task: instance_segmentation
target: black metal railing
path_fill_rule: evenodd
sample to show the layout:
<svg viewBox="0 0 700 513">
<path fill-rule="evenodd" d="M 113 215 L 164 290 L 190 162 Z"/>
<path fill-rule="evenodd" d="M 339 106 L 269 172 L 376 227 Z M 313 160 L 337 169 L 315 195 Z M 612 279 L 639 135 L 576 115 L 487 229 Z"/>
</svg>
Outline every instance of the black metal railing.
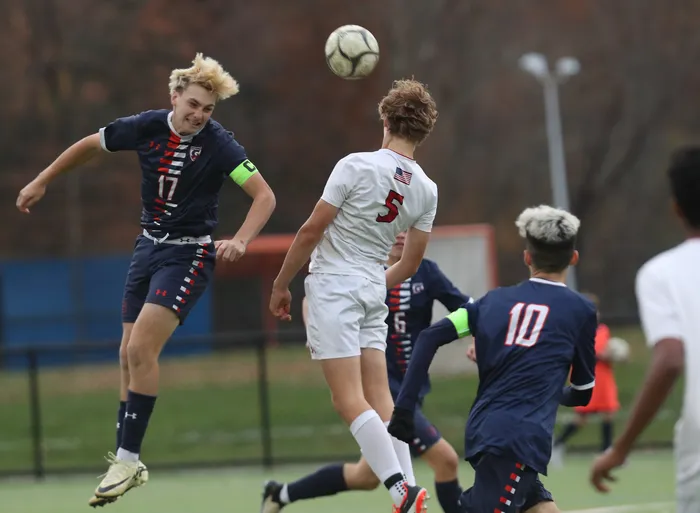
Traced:
<svg viewBox="0 0 700 513">
<path fill-rule="evenodd" d="M 358 451 L 354 440 L 334 410 L 319 366 L 311 360 L 304 345 L 305 334 L 297 332 L 277 332 L 274 337 L 258 331 L 220 334 L 170 340 L 162 354 L 159 396 L 144 444 L 143 459 L 149 467 L 206 467 L 240 465 L 261 465 L 268 468 L 280 464 L 357 458 Z M 116 446 L 115 428 L 119 386 L 118 343 L 94 343 L 0 348 L 0 475 L 31 475 L 41 478 L 47 474 L 104 471 L 101 457 Z M 472 374 L 433 375 L 433 392 L 427 398 L 424 411 L 456 449 L 461 452 L 465 421 L 477 386 L 477 377 Z M 645 443 L 650 446 L 669 446 L 681 399 L 677 398 L 645 433 Z M 631 401 L 646 362 L 642 361 L 619 373 L 618 382 L 623 410 Z M 576 449 L 598 449 L 599 428 L 594 424 L 573 441 Z M 562 423 L 571 412 L 567 409 L 559 419 Z M 618 424 L 624 420 L 624 410 L 618 418 Z"/>
</svg>

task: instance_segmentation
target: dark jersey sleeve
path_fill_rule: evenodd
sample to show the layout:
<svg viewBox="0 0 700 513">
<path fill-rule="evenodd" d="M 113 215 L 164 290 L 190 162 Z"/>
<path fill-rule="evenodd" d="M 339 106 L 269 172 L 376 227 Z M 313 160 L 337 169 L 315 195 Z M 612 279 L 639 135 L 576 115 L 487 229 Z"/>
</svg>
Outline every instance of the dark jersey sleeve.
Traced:
<svg viewBox="0 0 700 513">
<path fill-rule="evenodd" d="M 571 388 L 575 390 L 585 390 L 592 389 L 595 384 L 595 369 L 596 363 L 595 340 L 598 322 L 596 312 L 592 310 L 588 315 L 581 329 L 575 348 L 574 356 L 572 364 L 571 381 Z"/>
<path fill-rule="evenodd" d="M 252 176 L 259 171 L 256 167 L 247 157 L 244 147 L 237 142 L 228 132 L 227 139 L 224 140 L 224 145 L 219 154 L 217 165 L 225 176 L 230 176 L 240 187 Z"/>
<path fill-rule="evenodd" d="M 459 329 L 467 324 L 465 309 L 460 309 L 425 329 L 420 334 L 415 344 L 412 356 L 396 402 L 398 408 L 414 411 L 417 404 L 420 391 L 428 378 L 429 369 L 435 355 L 440 347 L 455 340 L 460 337 Z"/>
<path fill-rule="evenodd" d="M 471 302 L 464 304 L 463 307 L 467 310 L 468 316 L 468 330 L 470 334 L 474 337 L 476 337 L 478 332 L 479 316 L 479 312 L 480 304 L 484 301 L 487 296 L 475 301 L 472 298 Z"/>
<path fill-rule="evenodd" d="M 430 285 L 429 292 L 431 299 L 437 300 L 441 303 L 451 312 L 456 310 L 466 303 L 472 301 L 470 297 L 463 294 L 447 277 L 434 262 L 430 262 Z"/>
<path fill-rule="evenodd" d="M 130 116 L 119 118 L 110 123 L 105 127 L 100 129 L 100 140 L 102 148 L 108 152 L 136 150 L 139 138 L 142 120 L 142 115 L 139 114 Z"/>
</svg>

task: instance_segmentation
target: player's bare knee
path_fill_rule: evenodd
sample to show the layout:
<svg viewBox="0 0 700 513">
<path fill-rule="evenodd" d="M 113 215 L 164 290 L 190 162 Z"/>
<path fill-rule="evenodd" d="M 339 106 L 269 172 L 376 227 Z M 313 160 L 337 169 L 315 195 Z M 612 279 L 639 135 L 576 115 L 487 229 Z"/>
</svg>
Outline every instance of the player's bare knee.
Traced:
<svg viewBox="0 0 700 513">
<path fill-rule="evenodd" d="M 131 372 L 138 371 L 138 369 L 154 364 L 157 360 L 158 356 L 154 350 L 146 344 L 137 342 L 132 340 L 128 345 L 126 350 L 127 354 L 128 367 Z"/>
<path fill-rule="evenodd" d="M 361 490 L 370 491 L 375 489 L 379 486 L 380 482 L 378 478 L 367 464 L 346 464 L 344 470 L 344 475 L 346 484 L 350 490 Z"/>
<path fill-rule="evenodd" d="M 423 458 L 428 464 L 434 472 L 436 481 L 441 482 L 451 481 L 457 478 L 459 463 L 459 456 L 451 445 L 442 438 L 436 444 L 423 454 Z"/>
<path fill-rule="evenodd" d="M 357 394 L 347 393 L 332 393 L 332 402 L 335 409 L 344 421 L 349 425 L 361 414 L 369 408 L 369 406 L 362 396 L 358 397 Z"/>
</svg>

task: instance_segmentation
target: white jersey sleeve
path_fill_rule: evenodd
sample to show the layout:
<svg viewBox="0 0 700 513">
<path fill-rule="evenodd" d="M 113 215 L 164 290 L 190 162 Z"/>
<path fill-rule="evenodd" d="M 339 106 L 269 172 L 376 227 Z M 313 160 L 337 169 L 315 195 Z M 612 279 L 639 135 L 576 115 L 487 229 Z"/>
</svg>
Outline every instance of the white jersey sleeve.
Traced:
<svg viewBox="0 0 700 513">
<path fill-rule="evenodd" d="M 321 199 L 335 207 L 340 208 L 350 195 L 353 187 L 353 180 L 356 175 L 350 168 L 351 166 L 347 157 L 338 162 L 331 173 L 325 186 Z"/>
<path fill-rule="evenodd" d="M 434 221 L 436 214 L 437 206 L 438 202 L 437 193 L 437 188 L 435 188 L 435 193 L 431 200 L 431 208 L 427 211 L 420 217 L 417 220 L 413 225 L 413 227 L 421 231 L 426 232 L 431 232 Z"/>
<path fill-rule="evenodd" d="M 659 265 L 660 260 L 649 262 L 640 269 L 636 278 L 636 294 L 641 322 L 648 345 L 653 346 L 664 338 L 673 338 L 682 339 L 682 324 L 678 313 L 682 310 L 674 301 L 669 277 L 665 276 L 663 266 Z"/>
</svg>

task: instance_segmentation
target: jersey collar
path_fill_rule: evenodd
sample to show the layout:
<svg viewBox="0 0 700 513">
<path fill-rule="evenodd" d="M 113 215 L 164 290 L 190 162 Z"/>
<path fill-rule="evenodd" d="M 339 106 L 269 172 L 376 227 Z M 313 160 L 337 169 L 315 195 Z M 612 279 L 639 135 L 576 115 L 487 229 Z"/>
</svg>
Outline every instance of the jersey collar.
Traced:
<svg viewBox="0 0 700 513">
<path fill-rule="evenodd" d="M 186 135 L 182 135 L 177 132 L 174 127 L 172 123 L 172 117 L 174 112 L 170 111 L 167 116 L 167 122 L 170 129 L 177 137 L 179 137 L 182 142 L 189 142 L 203 130 L 206 126 L 209 121 L 207 119 L 207 123 L 203 124 L 201 128 L 196 132 L 192 134 Z"/>
<path fill-rule="evenodd" d="M 530 281 L 538 283 L 556 286 L 567 287 L 567 285 L 563 283 L 559 282 L 556 282 L 539 278 L 530 278 Z"/>
</svg>

